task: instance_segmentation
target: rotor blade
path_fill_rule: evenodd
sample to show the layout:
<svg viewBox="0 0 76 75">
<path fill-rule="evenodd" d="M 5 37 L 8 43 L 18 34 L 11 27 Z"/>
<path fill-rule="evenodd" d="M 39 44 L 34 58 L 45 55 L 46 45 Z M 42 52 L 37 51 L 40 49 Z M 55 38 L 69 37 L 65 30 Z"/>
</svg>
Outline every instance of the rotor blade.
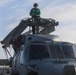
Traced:
<svg viewBox="0 0 76 75">
<path fill-rule="evenodd" d="M 3 45 L 4 43 L 5 47 L 8 47 L 10 44 L 10 40 L 16 36 L 22 33 L 27 27 L 26 23 L 22 21 L 21 21 L 19 25 L 12 30 L 4 39 L 2 42 Z"/>
<path fill-rule="evenodd" d="M 53 26 L 46 26 L 48 27 L 43 27 L 45 28 L 41 30 L 40 33 L 41 34 L 48 34 L 54 31 L 55 31 L 55 27 Z"/>
</svg>

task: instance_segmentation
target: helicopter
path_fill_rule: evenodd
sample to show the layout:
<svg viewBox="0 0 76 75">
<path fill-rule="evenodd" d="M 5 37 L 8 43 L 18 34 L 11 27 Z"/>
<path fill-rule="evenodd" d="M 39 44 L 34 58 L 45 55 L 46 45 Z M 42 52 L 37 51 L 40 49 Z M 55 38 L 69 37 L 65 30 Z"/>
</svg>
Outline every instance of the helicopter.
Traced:
<svg viewBox="0 0 76 75">
<path fill-rule="evenodd" d="M 18 26 L 13 29 L 1 42 L 3 49 L 5 49 L 5 50 L 11 57 L 9 50 L 6 48 L 10 47 L 11 44 L 14 51 L 14 56 L 9 59 L 8 64 L 5 62 L 1 64 L 5 64 L 9 65 L 10 69 L 8 73 L 11 75 L 76 75 L 76 48 L 75 44 L 68 42 L 61 41 L 60 37 L 57 35 L 50 35 L 49 33 L 53 32 L 54 30 L 55 32 L 55 26 L 58 26 L 59 24 L 58 22 L 53 19 L 40 18 L 38 21 L 38 22 L 31 18 L 27 18 L 29 19 L 25 19 L 21 20 L 21 21 Z M 35 31 L 36 33 L 34 34 L 30 28 L 31 27 L 34 26 L 36 27 Z M 28 27 L 29 27 L 29 31 L 25 32 L 27 33 L 20 34 Z"/>
</svg>

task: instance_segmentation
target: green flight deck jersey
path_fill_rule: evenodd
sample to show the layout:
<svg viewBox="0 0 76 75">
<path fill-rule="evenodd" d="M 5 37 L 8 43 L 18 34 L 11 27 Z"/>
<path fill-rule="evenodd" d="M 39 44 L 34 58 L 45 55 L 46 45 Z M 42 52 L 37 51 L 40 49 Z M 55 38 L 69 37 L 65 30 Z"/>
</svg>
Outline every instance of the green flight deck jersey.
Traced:
<svg viewBox="0 0 76 75">
<path fill-rule="evenodd" d="M 38 9 L 32 8 L 30 12 L 30 15 L 33 16 L 40 16 L 41 12 L 40 13 L 40 9 L 36 8 Z"/>
</svg>

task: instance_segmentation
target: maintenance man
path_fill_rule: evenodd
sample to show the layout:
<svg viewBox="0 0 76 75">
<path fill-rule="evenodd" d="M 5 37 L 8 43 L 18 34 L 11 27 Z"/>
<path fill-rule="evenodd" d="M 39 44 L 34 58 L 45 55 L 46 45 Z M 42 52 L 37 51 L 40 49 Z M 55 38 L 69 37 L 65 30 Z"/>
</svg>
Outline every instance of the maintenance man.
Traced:
<svg viewBox="0 0 76 75">
<path fill-rule="evenodd" d="M 30 14 L 31 17 L 35 19 L 33 20 L 37 20 L 36 21 L 40 18 L 41 13 L 39 7 L 38 9 L 38 4 L 36 3 L 32 6 L 35 7 L 31 9 Z M 35 33 L 35 26 L 32 26 L 32 31 L 34 35 Z"/>
</svg>

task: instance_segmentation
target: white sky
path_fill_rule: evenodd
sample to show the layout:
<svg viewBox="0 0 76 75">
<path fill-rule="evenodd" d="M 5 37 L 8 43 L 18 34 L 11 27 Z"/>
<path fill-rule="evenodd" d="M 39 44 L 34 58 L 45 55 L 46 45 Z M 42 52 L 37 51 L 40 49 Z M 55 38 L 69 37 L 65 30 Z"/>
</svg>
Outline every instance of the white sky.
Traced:
<svg viewBox="0 0 76 75">
<path fill-rule="evenodd" d="M 24 18 L 29 17 L 29 13 L 30 9 L 34 6 L 32 5 L 37 2 L 39 5 L 40 10 L 41 8 L 41 17 L 53 18 L 54 19 L 57 21 L 59 21 L 59 26 L 56 27 L 56 31 L 51 34 L 54 34 L 59 35 L 63 41 L 67 41 L 71 42 L 76 43 L 76 0 L 0 0 L 0 40 L 2 40 L 13 28 L 19 24 L 20 20 Z M 0 46 L 1 51 L 1 55 L 0 58 L 4 58 L 4 55 L 2 50 L 4 49 L 1 48 L 1 44 Z"/>
</svg>

